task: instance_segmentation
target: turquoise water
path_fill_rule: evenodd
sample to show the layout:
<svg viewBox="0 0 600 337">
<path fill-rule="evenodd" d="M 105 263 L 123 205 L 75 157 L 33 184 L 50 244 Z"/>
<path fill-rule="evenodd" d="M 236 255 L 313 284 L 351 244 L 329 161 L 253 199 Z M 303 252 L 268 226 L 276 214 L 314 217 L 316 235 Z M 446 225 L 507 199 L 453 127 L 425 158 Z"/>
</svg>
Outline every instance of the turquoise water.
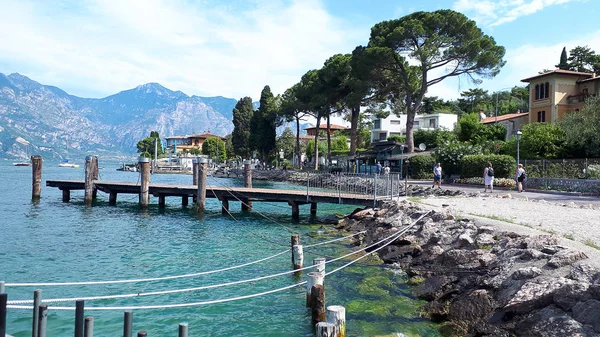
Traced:
<svg viewBox="0 0 600 337">
<path fill-rule="evenodd" d="M 13 167 L 10 162 L 1 161 L 0 236 L 0 279 L 8 283 L 116 280 L 186 274 L 223 268 L 260 259 L 285 250 L 289 247 L 291 232 L 300 233 L 303 244 L 322 242 L 338 236 L 330 227 L 312 224 L 307 206 L 302 206 L 300 221 L 291 222 L 291 209 L 286 204 L 254 203 L 255 209 L 273 219 L 267 220 L 256 212 L 242 213 L 239 202 L 230 202 L 230 209 L 237 221 L 221 213 L 220 206 L 215 199 L 208 199 L 206 215 L 194 215 L 191 200 L 188 208 L 181 207 L 181 198 L 167 197 L 167 207 L 163 211 L 157 207 L 157 199 L 152 197 L 149 210 L 139 210 L 136 195 L 119 195 L 116 208 L 108 205 L 108 196 L 100 191 L 94 207 L 84 207 L 82 191 L 72 191 L 70 204 L 61 202 L 61 191 L 45 186 L 45 179 L 83 179 L 83 169 L 59 168 L 56 163 L 44 162 L 42 196 L 39 202 L 31 203 L 31 167 Z M 173 309 L 134 310 L 134 331 L 147 330 L 149 336 L 175 336 L 180 322 L 189 322 L 190 336 L 313 336 L 310 313 L 305 306 L 303 286 L 263 296 L 225 303 Z M 421 302 L 413 300 L 404 284 L 405 278 L 385 270 L 379 264 L 359 263 L 326 278 L 326 304 L 347 306 L 348 337 L 402 332 L 410 336 L 439 336 L 434 325 L 418 318 L 417 307 Z M 58 287 L 40 287 L 43 298 L 73 297 L 137 293 L 194 287 L 229 282 L 282 272 L 291 269 L 290 254 L 285 254 L 269 261 L 230 271 L 190 278 L 140 283 Z M 86 307 L 158 305 L 199 302 L 248 295 L 287 286 L 306 279 L 306 273 L 300 275 L 292 274 L 251 283 L 194 292 L 110 300 L 86 301 Z M 94 316 L 94 336 L 121 336 L 123 311 L 86 311 L 86 316 Z M 49 310 L 47 336 L 72 336 L 74 311 Z M 31 310 L 8 309 L 8 333 L 16 337 L 31 336 Z M 120 163 L 100 161 L 100 180 L 137 182 L 138 173 L 115 171 Z M 336 257 L 348 253 L 348 243 L 333 243 L 305 251 L 305 264 L 320 256 Z M 193 180 L 190 175 L 152 175 L 152 182 L 188 184 Z M 34 287 L 6 287 L 10 300 L 32 299 Z M 318 216 L 350 212 L 354 206 L 319 205 Z M 284 183 L 254 182 L 255 187 L 302 188 Z M 209 184 L 241 186 L 243 181 L 235 179 L 209 180 Z M 330 271 L 347 261 L 326 265 Z M 49 305 L 74 306 L 72 302 Z"/>
</svg>

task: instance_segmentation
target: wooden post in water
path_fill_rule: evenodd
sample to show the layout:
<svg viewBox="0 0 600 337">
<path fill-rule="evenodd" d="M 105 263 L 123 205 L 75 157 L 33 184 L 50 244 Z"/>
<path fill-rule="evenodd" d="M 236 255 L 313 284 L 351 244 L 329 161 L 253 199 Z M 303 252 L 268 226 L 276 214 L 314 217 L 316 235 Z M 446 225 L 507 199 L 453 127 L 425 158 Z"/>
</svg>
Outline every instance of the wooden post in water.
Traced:
<svg viewBox="0 0 600 337">
<path fill-rule="evenodd" d="M 42 168 L 42 157 L 39 155 L 31 156 L 32 168 L 32 200 L 39 200 L 41 195 Z"/>
<path fill-rule="evenodd" d="M 93 337 L 94 318 L 90 316 L 89 316 L 85 318 L 84 335 L 84 337 Z"/>
<path fill-rule="evenodd" d="M 178 337 L 188 337 L 188 323 L 180 323 L 179 326 L 179 332 Z"/>
<path fill-rule="evenodd" d="M 227 198 L 223 198 L 222 200 L 221 198 L 222 208 L 222 214 L 228 214 L 229 212 L 229 200 Z"/>
<path fill-rule="evenodd" d="M 145 331 L 138 331 L 137 336 L 138 337 L 147 337 L 147 332 Z"/>
<path fill-rule="evenodd" d="M 85 205 L 91 205 L 93 200 L 94 180 L 94 169 L 93 156 L 89 155 L 85 159 L 85 177 L 84 182 L 85 190 L 84 197 Z"/>
<path fill-rule="evenodd" d="M 82 300 L 77 300 L 76 302 L 75 317 L 75 323 L 74 336 L 77 337 L 84 337 L 84 301 Z"/>
<path fill-rule="evenodd" d="M 111 191 L 110 190 L 109 197 L 109 205 L 114 206 L 116 205 L 117 199 L 117 192 Z"/>
<path fill-rule="evenodd" d="M 188 206 L 189 201 L 189 197 L 187 196 L 182 196 L 182 206 Z"/>
<path fill-rule="evenodd" d="M 334 324 L 327 322 L 320 322 L 316 324 L 316 331 L 317 329 L 316 336 L 319 337 L 336 337 L 338 336 L 338 332 L 336 327 Z"/>
<path fill-rule="evenodd" d="M 193 185 L 197 185 L 198 183 L 198 174 L 199 164 L 200 158 L 196 158 L 192 160 L 193 168 L 192 166 L 193 178 Z"/>
<path fill-rule="evenodd" d="M 345 307 L 341 306 L 327 306 L 327 322 L 335 325 L 337 329 L 337 335 L 334 335 L 334 337 L 346 337 L 346 314 Z"/>
<path fill-rule="evenodd" d="M 249 160 L 245 160 L 244 163 L 243 177 L 244 179 L 244 187 L 247 188 L 252 188 L 252 172 L 251 161 Z M 252 202 L 248 199 L 242 199 L 242 211 L 249 211 L 252 207 Z"/>
<path fill-rule="evenodd" d="M 323 276 L 318 272 L 311 272 L 307 274 L 306 293 L 306 305 L 307 307 L 311 307 L 312 300 L 311 295 L 312 287 L 316 285 L 323 285 Z"/>
<path fill-rule="evenodd" d="M 159 208 L 165 208 L 166 201 L 166 197 L 163 195 L 159 195 L 159 200 L 158 204 Z"/>
<path fill-rule="evenodd" d="M 124 320 L 123 337 L 132 337 L 132 333 L 133 315 L 132 311 L 125 311 L 124 314 Z"/>
<path fill-rule="evenodd" d="M 62 201 L 65 202 L 69 202 L 70 200 L 70 190 L 68 189 L 63 189 L 62 192 Z"/>
<path fill-rule="evenodd" d="M 149 158 L 139 157 L 139 163 L 141 175 L 141 179 L 139 199 L 139 203 L 141 208 L 147 208 L 149 201 L 149 195 L 150 175 L 151 177 L 150 170 L 150 162 Z"/>
<path fill-rule="evenodd" d="M 196 213 L 204 213 L 205 209 L 206 193 L 206 184 L 208 169 L 208 160 L 205 158 L 201 158 L 199 163 L 198 184 L 197 192 Z"/>
<path fill-rule="evenodd" d="M 34 291 L 33 304 L 33 310 L 32 331 L 32 337 L 38 337 L 39 329 L 39 307 L 40 309 L 42 290 L 38 290 L 40 289 Z"/>
<path fill-rule="evenodd" d="M 299 206 L 297 201 L 288 201 L 288 203 L 292 208 L 292 219 L 296 219 L 295 220 L 299 219 Z"/>
<path fill-rule="evenodd" d="M 7 294 L 2 292 L 1 294 L 0 292 L 0 336 L 4 337 L 6 334 L 6 326 L 7 306 L 7 301 L 8 297 Z"/>
<path fill-rule="evenodd" d="M 98 156 L 96 155 L 94 155 L 92 159 L 93 166 L 93 170 L 92 172 L 93 176 L 93 180 L 98 180 L 99 178 L 99 167 Z M 94 183 L 92 194 L 92 199 L 95 200 L 96 200 L 97 196 L 97 189 Z"/>
<path fill-rule="evenodd" d="M 310 208 L 310 213 L 313 217 L 314 216 L 317 214 L 317 203 L 315 202 L 311 202 L 310 205 L 311 205 Z"/>
<path fill-rule="evenodd" d="M 300 235 L 298 234 L 294 234 L 292 235 L 291 236 L 291 242 L 292 258 L 292 263 L 294 262 L 293 247 L 296 245 L 300 245 Z"/>
<path fill-rule="evenodd" d="M 38 317 L 39 321 L 38 324 L 38 328 L 39 328 L 37 337 L 46 337 L 47 324 L 48 308 L 47 304 L 41 304 L 39 307 L 39 312 Z"/>
<path fill-rule="evenodd" d="M 315 267 L 315 272 L 319 272 L 323 277 L 324 279 L 325 275 L 325 271 L 326 259 L 324 258 L 316 258 L 314 259 L 313 260 L 313 265 L 317 267 Z"/>
<path fill-rule="evenodd" d="M 300 269 L 302 268 L 303 262 L 303 250 L 302 245 L 294 245 L 292 249 L 293 265 L 295 270 Z"/>
<path fill-rule="evenodd" d="M 312 286 L 311 291 L 311 305 L 312 321 L 313 325 L 321 322 L 326 321 L 325 302 L 325 292 L 323 284 L 317 284 Z"/>
</svg>

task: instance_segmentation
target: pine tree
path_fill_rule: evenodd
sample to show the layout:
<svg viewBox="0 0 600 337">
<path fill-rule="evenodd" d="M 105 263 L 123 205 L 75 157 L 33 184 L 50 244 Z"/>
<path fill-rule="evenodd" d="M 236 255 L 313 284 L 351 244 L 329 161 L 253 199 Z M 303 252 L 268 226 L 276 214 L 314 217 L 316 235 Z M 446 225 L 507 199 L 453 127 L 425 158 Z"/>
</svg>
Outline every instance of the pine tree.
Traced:
<svg viewBox="0 0 600 337">
<path fill-rule="evenodd" d="M 249 97 L 244 97 L 239 100 L 233 110 L 233 120 L 234 128 L 231 140 L 233 147 L 235 153 L 245 158 L 250 158 L 251 154 L 250 145 L 251 125 L 251 121 L 253 114 L 253 110 L 252 99 Z"/>
<path fill-rule="evenodd" d="M 560 58 L 560 61 L 558 65 L 556 65 L 556 67 L 562 70 L 570 70 L 571 67 L 570 67 L 567 54 L 566 47 L 563 47 Z"/>
<path fill-rule="evenodd" d="M 275 99 L 268 85 L 264 87 L 261 93 L 260 104 L 258 109 L 254 113 L 251 120 L 251 131 L 250 142 L 253 150 L 259 151 L 262 162 L 266 160 L 270 152 L 275 148 L 276 142 L 276 130 L 277 104 Z"/>
</svg>

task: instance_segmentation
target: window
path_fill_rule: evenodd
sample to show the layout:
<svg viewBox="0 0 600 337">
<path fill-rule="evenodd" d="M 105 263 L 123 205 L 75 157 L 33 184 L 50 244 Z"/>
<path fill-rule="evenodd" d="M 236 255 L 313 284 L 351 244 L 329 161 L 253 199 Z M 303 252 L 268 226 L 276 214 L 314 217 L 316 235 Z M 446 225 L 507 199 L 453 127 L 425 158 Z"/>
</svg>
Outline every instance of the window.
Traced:
<svg viewBox="0 0 600 337">
<path fill-rule="evenodd" d="M 546 97 L 545 94 L 545 88 L 544 84 L 541 84 L 540 87 L 540 93 L 539 98 L 542 99 Z"/>
<path fill-rule="evenodd" d="M 380 129 L 381 127 L 381 119 L 376 119 L 374 122 L 374 129 Z"/>
<path fill-rule="evenodd" d="M 583 94 L 588 94 L 588 88 L 584 88 L 583 90 Z"/>
<path fill-rule="evenodd" d="M 538 120 L 536 121 L 541 122 L 545 122 L 545 111 L 538 111 Z"/>
<path fill-rule="evenodd" d="M 546 82 L 545 85 L 545 91 L 544 89 L 545 94 L 544 98 L 548 98 L 549 96 L 549 82 Z"/>
<path fill-rule="evenodd" d="M 387 133 L 385 132 L 381 132 L 379 135 L 379 139 L 380 141 L 384 141 L 387 140 Z"/>
<path fill-rule="evenodd" d="M 414 121 L 413 126 L 413 128 L 417 129 L 421 126 L 420 125 L 419 121 Z"/>
<path fill-rule="evenodd" d="M 431 128 L 435 128 L 436 126 L 435 119 L 430 119 L 429 122 L 429 127 Z"/>
<path fill-rule="evenodd" d="M 539 85 L 536 84 L 535 87 L 535 100 L 539 100 L 540 98 L 540 92 Z"/>
<path fill-rule="evenodd" d="M 391 120 L 390 124 L 393 125 L 400 125 L 401 123 L 401 121 L 399 120 Z"/>
</svg>

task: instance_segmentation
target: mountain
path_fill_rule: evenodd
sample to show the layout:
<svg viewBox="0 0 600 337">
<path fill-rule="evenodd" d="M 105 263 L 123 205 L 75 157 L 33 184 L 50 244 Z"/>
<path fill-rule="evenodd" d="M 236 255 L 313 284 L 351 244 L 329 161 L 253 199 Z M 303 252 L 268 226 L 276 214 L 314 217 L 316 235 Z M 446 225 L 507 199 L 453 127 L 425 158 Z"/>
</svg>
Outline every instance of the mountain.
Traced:
<svg viewBox="0 0 600 337">
<path fill-rule="evenodd" d="M 25 148 L 16 141 L 16 137 L 22 137 L 31 143 L 30 153 L 39 153 L 46 157 L 65 157 L 67 144 L 70 158 L 82 156 L 86 153 L 109 154 L 131 154 L 136 152 L 136 143 L 155 130 L 163 137 L 167 136 L 205 133 L 208 129 L 211 133 L 223 136 L 230 133 L 233 129 L 231 115 L 237 100 L 223 97 L 209 97 L 189 96 L 180 91 L 173 91 L 157 83 L 150 83 L 103 98 L 98 99 L 73 96 L 54 86 L 43 85 L 20 74 L 16 73 L 6 76 L 0 72 L 0 157 L 21 157 L 25 155 Z"/>
</svg>

